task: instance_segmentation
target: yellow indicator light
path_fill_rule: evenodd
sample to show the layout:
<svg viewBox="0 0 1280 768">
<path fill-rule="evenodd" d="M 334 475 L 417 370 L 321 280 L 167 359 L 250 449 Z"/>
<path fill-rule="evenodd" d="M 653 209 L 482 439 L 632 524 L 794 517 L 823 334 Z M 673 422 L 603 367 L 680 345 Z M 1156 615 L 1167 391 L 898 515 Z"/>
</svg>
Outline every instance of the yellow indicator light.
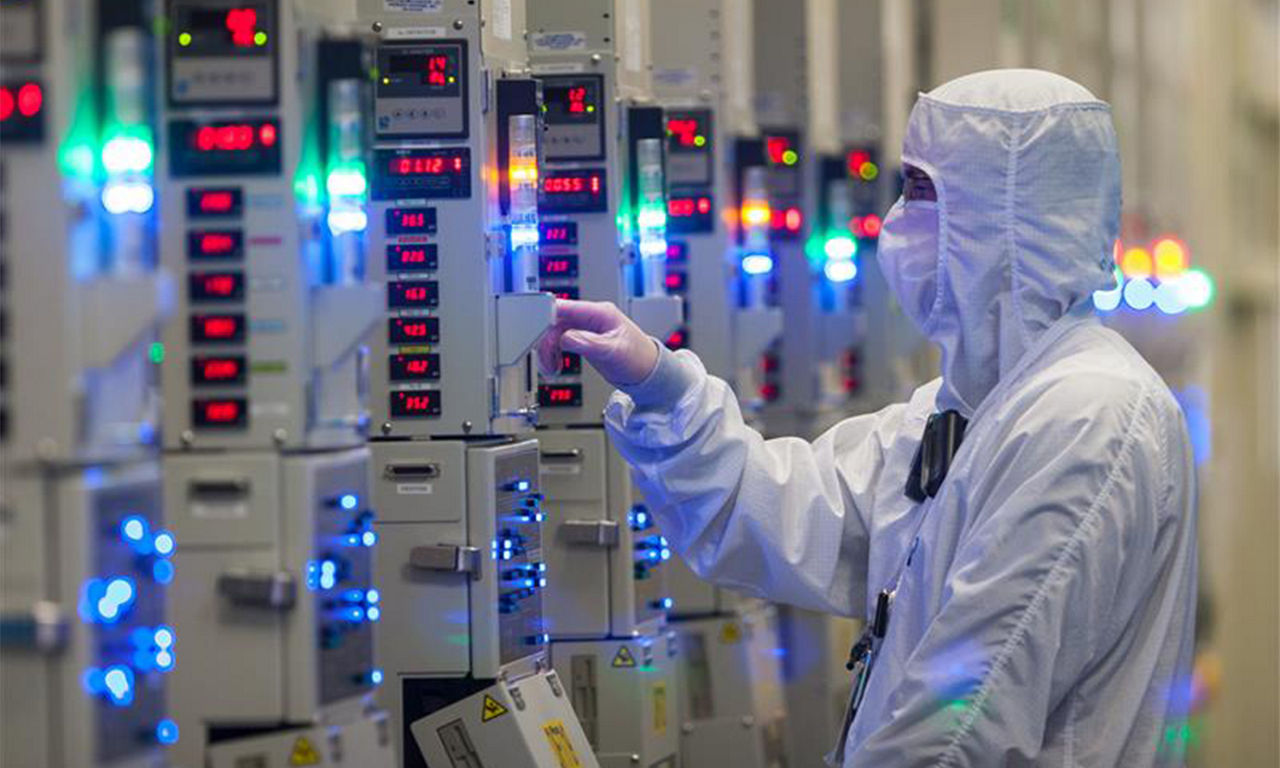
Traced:
<svg viewBox="0 0 1280 768">
<path fill-rule="evenodd" d="M 706 141 L 704 136 L 698 135 L 700 136 L 695 136 L 694 141 L 695 146 L 701 147 L 705 145 Z"/>
<path fill-rule="evenodd" d="M 1180 242 L 1172 238 L 1163 238 L 1155 242 L 1153 249 L 1155 274 L 1162 281 L 1175 277 L 1183 273 L 1187 268 L 1187 256 L 1185 248 Z"/>
<path fill-rule="evenodd" d="M 183 32 L 179 34 L 178 38 L 179 46 L 186 47 L 190 45 L 192 41 L 192 35 L 187 32 Z"/>
<path fill-rule="evenodd" d="M 385 76 L 382 78 L 382 82 L 385 86 L 390 84 L 390 78 Z"/>
<path fill-rule="evenodd" d="M 794 165 L 798 160 L 798 154 L 793 150 L 785 150 L 782 155 L 782 159 L 785 165 Z"/>
<path fill-rule="evenodd" d="M 1152 258 L 1150 253 L 1142 248 L 1131 248 L 1124 253 L 1121 262 L 1121 269 L 1125 276 L 1131 278 L 1145 278 L 1152 275 Z"/>
<path fill-rule="evenodd" d="M 769 206 L 765 203 L 758 201 L 746 201 L 742 207 L 741 216 L 743 224 L 747 226 L 756 226 L 768 224 L 771 216 Z"/>
<path fill-rule="evenodd" d="M 512 183 L 523 182 L 535 182 L 538 176 L 538 172 L 535 165 L 513 165 L 509 170 L 509 177 Z"/>
<path fill-rule="evenodd" d="M 859 169 L 859 176 L 865 181 L 869 182 L 878 178 L 879 172 L 878 166 L 874 162 L 867 161 L 862 164 Z"/>
<path fill-rule="evenodd" d="M 450 76 L 447 81 L 451 84 L 457 83 L 456 82 L 456 77 Z"/>
<path fill-rule="evenodd" d="M 585 110 L 589 113 L 593 113 L 595 110 L 595 106 L 593 105 L 587 105 Z"/>
<path fill-rule="evenodd" d="M 268 36 L 266 32 L 262 31 L 255 32 L 254 39 L 255 44 L 260 47 L 265 46 L 268 40 Z"/>
</svg>

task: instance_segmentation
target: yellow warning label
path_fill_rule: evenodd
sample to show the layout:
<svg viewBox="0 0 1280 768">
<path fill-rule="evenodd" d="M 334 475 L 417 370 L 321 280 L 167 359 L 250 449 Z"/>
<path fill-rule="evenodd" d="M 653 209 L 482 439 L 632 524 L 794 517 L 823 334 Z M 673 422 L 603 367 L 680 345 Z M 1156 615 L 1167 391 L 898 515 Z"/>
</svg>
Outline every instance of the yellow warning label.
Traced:
<svg viewBox="0 0 1280 768">
<path fill-rule="evenodd" d="M 486 694 L 484 698 L 482 712 L 482 722 L 487 722 L 500 716 L 506 714 L 509 710 L 490 695 Z"/>
<path fill-rule="evenodd" d="M 295 741 L 292 748 L 289 760 L 290 766 L 306 766 L 319 765 L 321 762 L 321 757 L 310 741 L 305 737 L 300 736 Z"/>
<path fill-rule="evenodd" d="M 667 691 L 665 682 L 659 681 L 654 684 L 653 689 L 653 730 L 658 734 L 665 734 L 667 726 Z"/>
<path fill-rule="evenodd" d="M 545 722 L 542 727 L 545 735 L 560 768 L 581 768 L 582 764 L 573 746 L 563 722 L 558 719 Z"/>
<path fill-rule="evenodd" d="M 737 622 L 730 621 L 725 623 L 722 627 L 719 637 L 721 643 L 726 644 L 736 644 L 741 640 L 742 634 L 741 628 Z"/>
<path fill-rule="evenodd" d="M 619 648 L 612 660 L 611 666 L 617 668 L 626 667 L 628 668 L 636 666 L 636 661 L 634 656 L 627 645 L 623 644 Z"/>
</svg>

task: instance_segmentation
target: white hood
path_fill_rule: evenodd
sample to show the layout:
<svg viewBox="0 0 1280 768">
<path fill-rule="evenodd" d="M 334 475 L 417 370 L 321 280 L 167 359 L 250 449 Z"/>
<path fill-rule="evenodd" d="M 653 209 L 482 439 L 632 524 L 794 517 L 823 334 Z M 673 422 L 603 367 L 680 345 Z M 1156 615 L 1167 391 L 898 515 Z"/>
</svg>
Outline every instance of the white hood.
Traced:
<svg viewBox="0 0 1280 768">
<path fill-rule="evenodd" d="M 920 96 L 908 123 L 901 160 L 929 173 L 937 193 L 936 213 L 910 209 L 921 204 L 899 200 L 887 217 L 878 256 L 900 304 L 924 334 L 941 348 L 943 383 L 936 405 L 942 410 L 954 408 L 969 416 L 1041 333 L 1074 308 L 1085 311 L 1093 291 L 1113 287 L 1113 243 L 1118 233 L 1121 199 L 1120 161 L 1109 107 L 1083 87 L 1059 75 L 1035 70 L 998 70 L 965 76 Z"/>
</svg>

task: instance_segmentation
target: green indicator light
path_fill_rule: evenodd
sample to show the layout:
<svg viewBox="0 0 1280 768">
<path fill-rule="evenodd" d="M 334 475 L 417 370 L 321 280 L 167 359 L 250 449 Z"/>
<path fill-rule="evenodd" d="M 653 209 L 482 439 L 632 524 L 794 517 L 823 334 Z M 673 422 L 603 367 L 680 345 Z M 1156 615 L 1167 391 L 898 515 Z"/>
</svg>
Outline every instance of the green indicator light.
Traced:
<svg viewBox="0 0 1280 768">
<path fill-rule="evenodd" d="M 794 165 L 798 160 L 798 154 L 793 150 L 785 150 L 782 155 L 782 159 L 785 165 Z"/>
<path fill-rule="evenodd" d="M 255 33 L 253 40 L 257 46 L 265 46 L 268 40 L 268 36 L 266 32 L 262 31 L 259 31 Z"/>
<path fill-rule="evenodd" d="M 694 141 L 695 146 L 701 147 L 706 144 L 706 138 L 700 135 L 699 136 L 695 136 Z"/>
<path fill-rule="evenodd" d="M 868 161 L 868 162 L 863 163 L 859 169 L 859 176 L 865 181 L 869 182 L 875 180 L 879 174 L 879 169 L 876 164 Z"/>
<path fill-rule="evenodd" d="M 595 110 L 595 106 L 593 105 L 587 105 L 585 110 L 589 113 L 593 113 Z"/>
<path fill-rule="evenodd" d="M 165 355 L 165 347 L 163 343 L 159 342 L 154 342 L 149 346 L 148 353 L 148 357 L 151 363 L 158 365 L 164 361 Z"/>
<path fill-rule="evenodd" d="M 179 46 L 186 47 L 190 45 L 192 41 L 192 35 L 187 32 L 183 32 L 179 34 L 178 38 Z"/>
</svg>

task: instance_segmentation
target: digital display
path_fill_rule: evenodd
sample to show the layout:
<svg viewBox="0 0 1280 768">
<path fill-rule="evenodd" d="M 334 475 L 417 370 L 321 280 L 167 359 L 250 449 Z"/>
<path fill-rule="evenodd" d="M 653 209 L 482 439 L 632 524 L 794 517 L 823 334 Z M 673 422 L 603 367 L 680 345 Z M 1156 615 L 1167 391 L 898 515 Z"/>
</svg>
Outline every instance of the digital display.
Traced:
<svg viewBox="0 0 1280 768">
<path fill-rule="evenodd" d="M 438 416 L 441 412 L 441 392 L 434 390 L 418 390 L 414 391 L 394 391 L 390 393 L 390 412 L 393 417 L 409 418 Z"/>
<path fill-rule="evenodd" d="M 243 298 L 244 292 L 244 276 L 242 272 L 210 272 L 194 273 L 188 276 L 188 293 L 190 301 L 195 302 L 235 301 Z"/>
<path fill-rule="evenodd" d="M 415 96 L 455 96 L 461 94 L 461 47 L 455 44 L 444 44 L 436 46 L 415 46 L 403 49 L 391 48 L 384 58 L 380 69 L 379 94 L 396 93 L 409 89 Z"/>
<path fill-rule="evenodd" d="M 549 246 L 566 245 L 578 245 L 578 226 L 576 222 L 539 222 L 539 236 L 540 244 Z"/>
<path fill-rule="evenodd" d="M 232 260 L 241 258 L 243 254 L 243 233 L 239 230 L 195 230 L 189 232 L 187 236 L 188 257 L 193 260 L 214 260 L 221 259 Z"/>
<path fill-rule="evenodd" d="M 547 171 L 541 178 L 539 193 L 539 212 L 544 213 L 601 212 L 607 210 L 607 198 L 605 182 L 605 171 L 601 169 Z"/>
<path fill-rule="evenodd" d="M 399 150 L 378 150 L 375 154 L 375 170 L 372 195 L 374 199 L 396 199 L 469 198 L 471 194 L 470 163 L 470 149 L 463 148 L 450 148 Z"/>
<path fill-rule="evenodd" d="M 241 215 L 243 208 L 243 194 L 241 188 L 190 188 L 186 191 L 187 213 L 191 219 L 232 217 Z"/>
<path fill-rule="evenodd" d="M 208 398 L 192 400 L 192 420 L 194 425 L 198 427 L 244 427 L 247 423 L 247 400 L 243 398 Z"/>
<path fill-rule="evenodd" d="M 387 245 L 386 256 L 387 271 L 430 271 L 438 268 L 438 249 L 436 244 L 416 244 L 414 245 Z"/>
<path fill-rule="evenodd" d="M 212 315 L 195 315 L 190 318 L 190 337 L 191 343 L 234 343 L 243 341 L 246 329 L 245 316 L 241 313 L 231 313 Z"/>
<path fill-rule="evenodd" d="M 538 386 L 538 398 L 540 406 L 548 408 L 577 407 L 582 406 L 582 384 L 544 384 Z"/>
<path fill-rule="evenodd" d="M 434 42 L 385 42 L 377 47 L 373 126 L 378 137 L 391 138 L 466 138 L 469 132 L 467 45 L 465 39 Z"/>
<path fill-rule="evenodd" d="M 389 356 L 389 363 L 390 379 L 394 381 L 427 380 L 435 380 L 440 378 L 440 355 L 432 353 L 422 353 L 420 354 L 398 354 Z"/>
<path fill-rule="evenodd" d="M 418 344 L 431 344 L 438 343 L 440 339 L 439 318 L 433 317 L 423 317 L 421 318 L 391 318 L 388 327 L 388 343 L 395 345 Z"/>
<path fill-rule="evenodd" d="M 386 211 L 386 231 L 388 235 L 434 234 L 436 230 L 436 208 L 391 208 Z"/>
<path fill-rule="evenodd" d="M 596 75 L 543 76 L 543 113 L 546 129 L 543 138 L 544 157 L 550 161 L 603 159 L 605 155 L 605 125 L 603 100 L 604 84 L 603 77 Z"/>
<path fill-rule="evenodd" d="M 438 281 L 430 280 L 407 280 L 387 283 L 387 303 L 389 309 L 418 308 L 430 308 L 438 305 Z"/>
<path fill-rule="evenodd" d="M 545 122 L 550 125 L 565 124 L 593 124 L 600 120 L 601 81 L 593 76 L 582 78 L 549 78 L 544 81 L 543 94 L 543 107 Z"/>
<path fill-rule="evenodd" d="M 195 3 L 177 3 L 172 31 L 173 51 L 180 57 L 238 57 L 267 55 L 273 46 L 274 31 L 268 2 L 240 2 L 228 7 L 216 7 Z"/>
<path fill-rule="evenodd" d="M 568 352 L 562 352 L 561 357 L 559 370 L 559 374 L 572 375 L 580 374 L 582 370 L 582 360 L 579 354 Z"/>
<path fill-rule="evenodd" d="M 0 140 L 17 143 L 39 142 L 44 136 L 44 106 L 45 94 L 43 86 L 40 82 L 31 80 L 6 80 L 0 86 Z"/>
<path fill-rule="evenodd" d="M 544 278 L 570 278 L 578 276 L 578 255 L 544 255 L 539 258 L 539 275 Z"/>
<path fill-rule="evenodd" d="M 668 199 L 668 212 L 667 227 L 669 232 L 678 234 L 685 233 L 710 232 L 714 230 L 712 197 L 705 195 L 684 197 L 676 195 Z"/>
<path fill-rule="evenodd" d="M 688 259 L 688 247 L 687 243 L 668 240 L 667 253 L 666 257 L 668 264 L 678 264 L 687 263 Z"/>
<path fill-rule="evenodd" d="M 669 293 L 674 294 L 682 294 L 686 292 L 687 288 L 687 273 L 680 271 L 668 271 L 664 278 L 664 284 Z"/>
<path fill-rule="evenodd" d="M 556 299 L 565 300 L 579 300 L 580 294 L 578 286 L 558 286 L 548 289 Z"/>
<path fill-rule="evenodd" d="M 679 116 L 668 117 L 666 121 L 666 128 L 668 139 L 668 147 L 670 151 L 698 151 L 705 152 L 710 150 L 710 137 L 708 126 L 704 125 L 704 121 L 696 114 L 687 113 Z"/>
<path fill-rule="evenodd" d="M 192 384 L 198 386 L 227 385 L 242 384 L 245 380 L 246 359 L 241 355 L 230 355 L 228 356 L 196 356 L 191 359 L 191 376 Z"/>
<path fill-rule="evenodd" d="M 788 136 L 775 135 L 766 137 L 765 142 L 766 155 L 771 165 L 795 166 L 798 161 L 798 154 L 795 148 L 795 142 Z"/>
<path fill-rule="evenodd" d="M 174 120 L 169 122 L 169 147 L 172 176 L 181 177 L 268 174 L 279 173 L 281 168 L 281 147 L 279 122 L 275 118 L 261 120 L 200 122 L 189 120 Z"/>
</svg>

